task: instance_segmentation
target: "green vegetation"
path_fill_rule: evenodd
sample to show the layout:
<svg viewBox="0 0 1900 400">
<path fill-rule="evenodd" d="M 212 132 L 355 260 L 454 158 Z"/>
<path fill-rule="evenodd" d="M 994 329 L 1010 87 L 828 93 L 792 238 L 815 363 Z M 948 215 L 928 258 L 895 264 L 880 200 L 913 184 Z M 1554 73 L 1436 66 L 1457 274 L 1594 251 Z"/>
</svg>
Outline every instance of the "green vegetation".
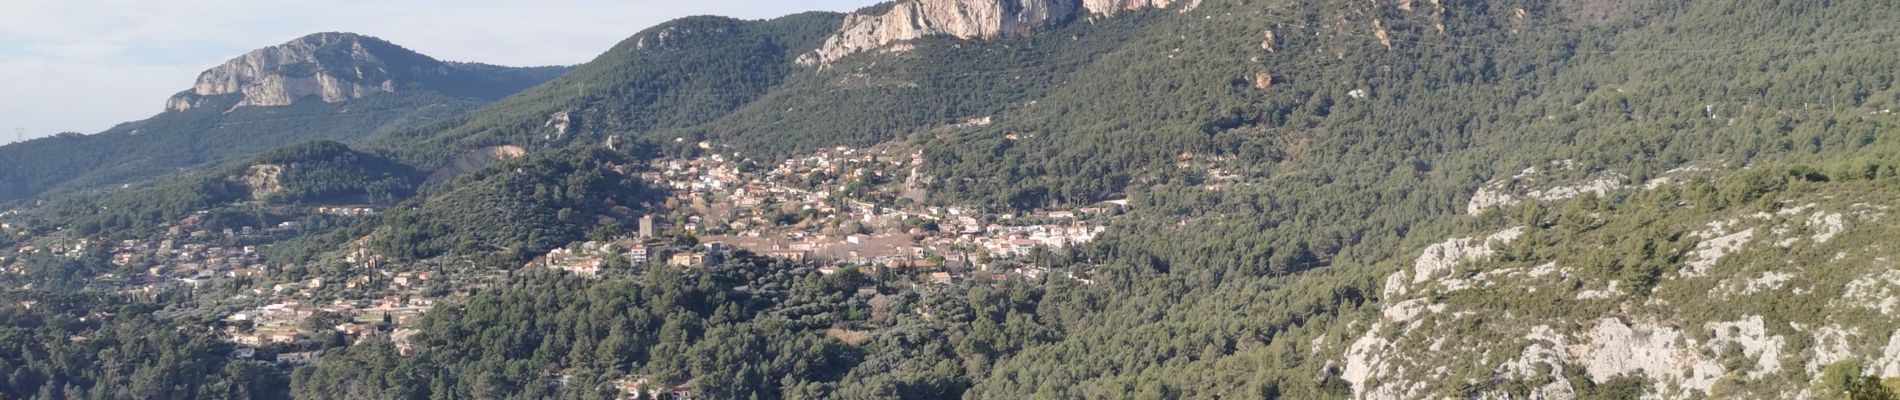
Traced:
<svg viewBox="0 0 1900 400">
<path fill-rule="evenodd" d="M 311 140 L 354 140 L 382 130 L 445 117 L 476 108 L 481 102 L 469 99 L 444 97 L 426 92 L 377 96 L 348 103 L 301 102 L 287 107 L 244 107 L 225 112 L 237 99 L 228 97 L 189 111 L 161 113 L 150 119 L 120 125 L 105 132 L 90 135 L 64 134 L 0 147 L 0 162 L 10 167 L 0 171 L 0 200 L 13 200 L 33 197 L 48 191 L 68 192 L 100 185 L 127 182 L 176 172 L 182 169 L 236 159 L 281 146 Z"/>
<path fill-rule="evenodd" d="M 372 223 L 360 224 L 347 233 L 358 234 L 369 228 L 374 247 L 384 254 L 407 260 L 425 259 L 454 252 L 459 255 L 501 255 L 500 259 L 521 261 L 582 238 L 602 221 L 636 217 L 631 213 L 654 199 L 655 194 L 636 178 L 614 171 L 614 165 L 641 165 L 642 159 L 602 149 L 537 154 L 501 162 L 457 178 L 442 190 L 401 203 Z"/>
<path fill-rule="evenodd" d="M 691 388 L 709 398 L 1345 398 L 1354 394 L 1337 366 L 1344 348 L 1381 317 L 1384 282 L 1433 243 L 1521 226 L 1524 236 L 1489 259 L 1462 264 L 1454 277 L 1551 263 L 1572 268 L 1568 278 L 1510 283 L 1542 291 L 1441 290 L 1419 296 L 1478 317 L 1435 317 L 1404 332 L 1463 345 L 1522 350 L 1522 328 L 1538 323 L 1573 329 L 1603 318 L 1649 317 L 1707 343 L 1709 324 L 1757 315 L 1796 352 L 1815 347 L 1804 327 L 1851 320 L 1881 338 L 1899 327 L 1876 308 L 1839 306 L 1850 280 L 1891 266 L 1878 242 L 1899 232 L 1879 223 L 1847 228 L 1838 239 L 1746 248 L 1714 265 L 1732 275 L 1690 280 L 1680 273 L 1711 222 L 1768 213 L 1759 231 L 1813 237 L 1781 212 L 1808 203 L 1839 212 L 1863 204 L 1889 207 L 1900 186 L 1891 29 L 1900 5 L 1872 0 L 1772 4 L 1704 0 L 1688 2 L 1414 3 L 1411 10 L 1347 0 L 1306 3 L 1205 2 L 1195 9 L 1082 20 L 1029 37 L 983 41 L 920 39 L 911 51 L 854 55 L 822 70 L 792 64 L 841 23 L 837 14 L 811 13 L 762 22 L 696 16 L 643 31 L 573 72 L 474 112 L 426 123 L 316 136 L 355 143 L 309 143 L 269 152 L 242 166 L 357 160 L 350 166 L 284 174 L 267 204 L 314 202 L 354 196 L 399 204 L 379 215 L 297 239 L 271 253 L 305 275 L 318 255 L 359 239 L 398 262 L 460 261 L 507 268 L 632 218 L 652 206 L 657 193 L 627 174 L 653 157 L 736 151 L 758 158 L 836 145 L 910 141 L 923 149 L 935 202 L 1027 210 L 1127 197 L 1133 207 L 1091 246 L 1041 259 L 1051 278 L 923 285 L 904 271 L 818 273 L 809 267 L 744 257 L 702 270 L 651 269 L 638 276 L 586 281 L 540 271 L 524 271 L 427 316 L 409 358 L 380 338 L 342 348 L 291 374 L 289 395 L 313 398 L 608 398 L 622 377 Z M 42 219 L 84 235 L 137 230 L 256 196 L 235 174 L 179 175 L 118 192 L 74 197 Z M 1766 375 L 1725 374 L 1706 396 L 1752 398 L 1808 384 L 1821 396 L 1891 398 L 1891 391 L 1854 364 L 1833 364 L 1818 380 L 1789 363 Z M 1626 189 L 1547 202 L 1532 200 L 1466 216 L 1474 191 L 1529 167 L 1543 168 L 1553 182 L 1611 175 Z M 1432 397 L 1523 396 L 1554 378 L 1507 378 L 1464 354 L 1436 354 L 1445 377 Z M 438 169 L 469 150 L 517 145 L 531 152 L 417 190 L 417 169 Z M 1726 299 L 1724 278 L 1749 278 L 1793 265 L 1805 295 Z M 1571 367 L 1564 374 L 1582 398 L 1626 398 L 1663 389 L 1663 383 L 1635 373 L 1594 381 Z M 23 262 L 63 288 L 102 268 L 97 256 L 66 260 L 47 256 Z M 1707 351 L 1728 371 L 1751 365 L 1737 350 Z M 1612 280 L 1623 290 L 1614 302 L 1577 296 Z M 34 194 L 54 183 L 6 178 Z M 204 363 L 174 359 L 136 370 L 156 370 Z M 224 349 L 187 346 L 190 361 Z M 37 371 L 17 382 L 55 382 Z M 216 375 L 249 382 L 252 371 Z M 1658 176 L 1676 181 L 1637 190 Z"/>
<path fill-rule="evenodd" d="M 150 302 L 129 302 L 123 299 L 95 298 L 40 292 L 28 297 L 9 296 L 3 300 L 11 305 L 25 300 L 36 303 L 32 308 L 0 307 L 0 397 L 46 399 L 285 398 L 287 380 L 280 370 L 230 358 L 234 346 L 217 340 L 213 333 L 199 329 L 183 329 L 148 315 L 157 308 Z"/>
<path fill-rule="evenodd" d="M 255 187 L 251 196 L 271 203 L 320 202 L 354 201 L 366 203 L 391 203 L 411 196 L 422 175 L 410 167 L 376 155 L 357 152 L 340 143 L 324 141 L 302 143 L 268 151 L 254 158 L 248 165 L 254 166 L 267 165 L 281 169 L 267 194 L 261 195 Z M 256 174 L 255 169 L 243 173 Z"/>
<path fill-rule="evenodd" d="M 0 163 L 9 167 L 0 171 L 0 202 L 31 198 L 50 191 L 59 192 L 134 181 L 237 158 L 288 144 L 313 140 L 351 141 L 389 130 L 418 125 L 457 115 L 566 73 L 567 67 L 512 68 L 480 64 L 443 62 L 376 38 L 334 33 L 351 37 L 314 49 L 313 62 L 284 65 L 282 71 L 259 71 L 304 78 L 325 67 L 334 76 L 355 76 L 366 70 L 387 72 L 382 77 L 398 84 L 394 92 L 344 102 L 300 101 L 282 107 L 235 107 L 243 96 L 230 94 L 202 97 L 192 92 L 183 93 L 197 105 L 185 111 L 166 111 L 144 120 L 125 123 L 94 135 L 68 133 L 0 147 Z M 375 56 L 375 65 L 362 65 L 361 54 Z"/>
<path fill-rule="evenodd" d="M 139 186 L 116 192 L 109 191 L 71 195 L 52 206 L 42 223 L 57 226 L 69 226 L 82 235 L 109 233 L 121 235 L 152 230 L 198 212 L 248 204 L 240 213 L 256 215 L 269 205 L 315 203 L 387 203 L 410 197 L 422 176 L 411 168 L 376 155 L 358 152 L 336 142 L 318 141 L 297 144 L 267 151 L 243 161 L 212 169 L 212 174 L 195 173 L 154 179 Z M 267 218 L 257 217 L 251 225 L 261 227 Z"/>
<path fill-rule="evenodd" d="M 812 382 L 837 379 L 838 372 L 849 367 L 856 351 L 823 336 L 826 325 L 862 313 L 862 300 L 849 297 L 865 277 L 857 274 L 821 275 L 812 269 L 742 258 L 702 271 L 655 269 L 642 277 L 591 282 L 536 272 L 507 287 L 472 297 L 465 307 L 432 314 L 415 342 L 417 355 L 398 359 L 388 341 L 350 347 L 294 374 L 293 395 L 316 398 L 366 392 L 368 398 L 613 398 L 615 379 L 644 377 L 666 387 L 688 382 L 703 395 L 718 398 L 777 398 L 781 390 L 806 392 L 805 397 L 822 397 L 822 385 Z M 750 286 L 747 292 L 734 291 L 735 286 Z"/>
<path fill-rule="evenodd" d="M 571 72 L 473 113 L 383 134 L 364 141 L 369 146 L 390 149 L 401 158 L 423 167 L 438 167 L 463 151 L 501 144 L 513 144 L 532 149 L 560 148 L 575 143 L 593 143 L 613 135 L 643 134 L 656 129 L 691 126 L 709 121 L 752 101 L 798 70 L 791 62 L 798 53 L 815 47 L 838 26 L 840 15 L 830 13 L 805 13 L 766 21 L 750 22 L 718 17 L 689 17 L 644 30 Z M 558 112 L 570 115 L 565 134 L 551 125 Z"/>
</svg>

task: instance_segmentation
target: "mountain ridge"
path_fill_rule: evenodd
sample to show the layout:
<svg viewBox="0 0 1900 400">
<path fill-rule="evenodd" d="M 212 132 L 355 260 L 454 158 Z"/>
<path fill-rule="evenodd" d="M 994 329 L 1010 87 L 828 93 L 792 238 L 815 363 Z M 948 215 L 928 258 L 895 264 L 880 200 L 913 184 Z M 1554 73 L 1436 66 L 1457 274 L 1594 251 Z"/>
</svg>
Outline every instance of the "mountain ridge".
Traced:
<svg viewBox="0 0 1900 400">
<path fill-rule="evenodd" d="M 239 95 L 242 99 L 234 107 L 257 106 L 283 106 L 307 97 L 316 97 L 325 102 L 333 103 L 360 98 L 374 94 L 419 89 L 479 97 L 493 97 L 517 91 L 552 76 L 506 83 L 507 74 L 543 74 L 564 72 L 568 67 L 504 67 L 485 64 L 441 61 L 372 36 L 346 32 L 323 32 L 306 35 L 278 45 L 253 50 L 201 73 L 192 89 L 178 93 L 167 101 L 167 111 L 184 111 L 202 104 L 206 96 Z M 458 87 L 488 81 L 504 87 L 490 89 Z"/>
<path fill-rule="evenodd" d="M 13 167 L 0 170 L 0 202 L 37 196 L 49 190 L 72 190 L 126 182 L 308 140 L 352 141 L 385 130 L 426 123 L 459 114 L 564 73 L 572 67 L 504 67 L 485 64 L 441 61 L 371 36 L 350 33 L 330 32 L 309 35 L 249 52 L 202 72 L 191 88 L 166 100 L 166 108 L 148 119 L 126 122 L 95 134 L 63 134 L 0 146 L 0 162 Z"/>
</svg>

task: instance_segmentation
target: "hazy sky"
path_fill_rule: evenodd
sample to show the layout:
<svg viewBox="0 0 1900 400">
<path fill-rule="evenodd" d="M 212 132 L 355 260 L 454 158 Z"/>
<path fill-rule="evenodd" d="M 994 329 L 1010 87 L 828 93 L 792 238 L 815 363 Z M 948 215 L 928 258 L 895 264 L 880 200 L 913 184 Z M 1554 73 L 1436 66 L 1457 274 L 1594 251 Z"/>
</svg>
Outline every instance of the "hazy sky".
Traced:
<svg viewBox="0 0 1900 400">
<path fill-rule="evenodd" d="M 642 29 L 677 17 L 710 14 L 755 19 L 813 10 L 847 11 L 872 4 L 879 0 L 326 0 L 0 0 L 0 143 L 15 141 L 17 129 L 30 138 L 68 131 L 91 133 L 158 113 L 169 96 L 191 86 L 198 73 L 252 49 L 278 44 L 311 32 L 342 31 L 373 35 L 439 59 L 517 66 L 579 64 Z"/>
</svg>

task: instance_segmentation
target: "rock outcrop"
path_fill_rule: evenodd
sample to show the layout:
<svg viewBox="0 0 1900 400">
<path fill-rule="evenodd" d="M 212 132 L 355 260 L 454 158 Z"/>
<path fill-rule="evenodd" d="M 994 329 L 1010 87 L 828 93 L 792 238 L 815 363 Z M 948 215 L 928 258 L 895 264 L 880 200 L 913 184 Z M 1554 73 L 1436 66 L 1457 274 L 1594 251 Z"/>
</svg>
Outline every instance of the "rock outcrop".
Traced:
<svg viewBox="0 0 1900 400">
<path fill-rule="evenodd" d="M 261 164 L 248 167 L 245 174 L 235 179 L 242 184 L 251 192 L 253 200 L 261 200 L 283 191 L 282 178 L 285 171 L 284 166 L 273 164 Z"/>
<path fill-rule="evenodd" d="M 1802 390 L 1828 366 L 1847 361 L 1859 362 L 1862 373 L 1884 379 L 1900 378 L 1900 335 L 1884 316 L 1900 312 L 1900 271 L 1880 245 L 1841 239 L 1858 235 L 1892 235 L 1891 225 L 1882 222 L 1890 206 L 1815 195 L 1817 202 L 1786 201 L 1778 211 L 1724 211 L 1704 224 L 1698 219 L 1657 223 L 1683 234 L 1661 259 L 1682 264 L 1679 268 L 1664 268 L 1648 281 L 1633 281 L 1589 262 L 1597 257 L 1543 257 L 1563 228 L 1513 227 L 1488 234 L 1452 238 L 1423 248 L 1411 264 L 1388 274 L 1376 305 L 1352 322 L 1348 333 L 1325 337 L 1339 377 L 1357 399 L 1438 398 L 1445 392 L 1478 399 L 1579 399 L 1585 389 L 1620 380 L 1643 382 L 1643 398 L 1817 398 Z M 1818 315 L 1791 315 L 1777 311 L 1788 304 L 1814 304 L 1828 312 Z M 1606 220 L 1648 217 L 1611 212 L 1598 215 Z M 1778 257 L 1805 252 L 1819 257 Z M 1598 243 L 1578 248 L 1605 248 Z"/>
<path fill-rule="evenodd" d="M 204 97 L 231 94 L 243 96 L 236 106 L 283 106 L 307 97 L 316 97 L 328 103 L 360 98 L 370 94 L 394 92 L 399 86 L 394 68 L 427 68 L 446 69 L 442 63 L 371 37 L 347 33 L 317 33 L 276 46 L 255 50 L 202 73 L 192 89 L 174 96 L 167 103 L 167 110 L 182 111 L 201 105 Z"/>
<path fill-rule="evenodd" d="M 427 178 L 427 182 L 433 184 L 447 181 L 462 174 L 482 168 L 496 161 L 520 157 L 526 154 L 526 150 L 522 147 L 511 145 L 501 145 L 482 148 L 469 151 L 451 160 L 449 165 L 435 171 Z"/>
<path fill-rule="evenodd" d="M 1527 168 L 1510 178 L 1490 181 L 1475 192 L 1467 205 L 1466 214 L 1477 215 L 1489 209 L 1513 206 L 1523 201 L 1553 201 L 1569 199 L 1586 195 L 1606 196 L 1625 187 L 1628 179 L 1626 175 L 1612 171 L 1598 173 L 1580 181 L 1563 182 L 1554 180 L 1551 174 L 1579 169 L 1574 161 L 1567 160 L 1552 161 L 1547 169 L 1541 169 L 1535 166 Z"/>
<path fill-rule="evenodd" d="M 167 111 L 185 111 L 213 104 L 223 107 L 285 106 L 307 98 L 334 103 L 399 91 L 430 91 L 454 97 L 496 99 L 537 84 L 567 71 L 570 67 L 539 67 L 523 68 L 441 61 L 377 38 L 358 34 L 333 32 L 312 34 L 278 45 L 252 51 L 202 73 L 191 89 L 174 95 L 166 103 Z M 237 95 L 236 102 L 210 100 Z"/>
<path fill-rule="evenodd" d="M 991 39 L 1026 35 L 1044 28 L 1060 25 L 1085 14 L 1108 16 L 1150 8 L 1165 8 L 1182 2 L 1191 7 L 1199 0 L 910 0 L 891 5 L 888 10 L 876 15 L 853 14 L 846 17 L 839 31 L 828 38 L 820 48 L 799 57 L 798 63 L 809 66 L 822 66 L 848 55 L 906 41 L 933 36 L 948 36 L 964 39 Z"/>
</svg>

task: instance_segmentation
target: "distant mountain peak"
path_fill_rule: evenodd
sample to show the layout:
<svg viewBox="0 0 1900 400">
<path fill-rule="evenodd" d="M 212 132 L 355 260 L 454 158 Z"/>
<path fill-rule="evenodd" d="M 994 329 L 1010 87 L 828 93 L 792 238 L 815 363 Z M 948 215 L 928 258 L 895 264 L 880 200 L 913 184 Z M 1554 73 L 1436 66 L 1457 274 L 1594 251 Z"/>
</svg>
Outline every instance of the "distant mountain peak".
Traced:
<svg viewBox="0 0 1900 400">
<path fill-rule="evenodd" d="M 202 73 L 192 89 L 173 96 L 167 103 L 168 111 L 184 111 L 203 105 L 206 97 L 237 94 L 243 97 L 235 106 L 284 106 L 306 97 L 316 97 L 326 102 L 339 102 L 378 93 L 394 92 L 403 85 L 403 76 L 418 73 L 447 73 L 442 62 L 371 36 L 340 32 L 323 32 L 304 36 L 282 44 L 252 51 Z"/>
<path fill-rule="evenodd" d="M 366 40 L 377 41 L 381 42 L 382 40 L 372 36 L 349 32 L 318 32 L 299 37 L 287 42 L 283 45 L 313 45 L 318 46 L 334 44 L 350 44 Z"/>
</svg>

